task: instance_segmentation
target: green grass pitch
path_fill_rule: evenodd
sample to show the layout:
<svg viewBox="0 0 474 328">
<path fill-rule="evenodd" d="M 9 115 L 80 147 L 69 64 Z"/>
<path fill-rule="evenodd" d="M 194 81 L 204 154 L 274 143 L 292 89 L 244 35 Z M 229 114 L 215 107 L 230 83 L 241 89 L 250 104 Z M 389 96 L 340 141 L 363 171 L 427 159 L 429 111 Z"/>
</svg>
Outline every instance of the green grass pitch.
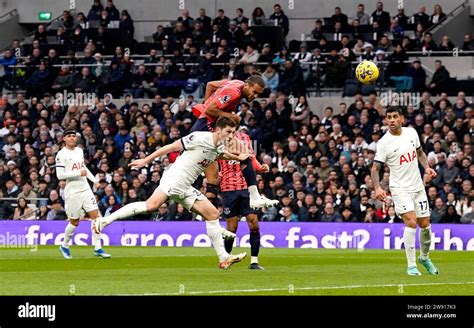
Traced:
<svg viewBox="0 0 474 328">
<path fill-rule="evenodd" d="M 0 295 L 216 295 L 474 295 L 474 257 L 472 252 L 434 251 L 431 257 L 440 270 L 440 276 L 429 275 L 423 267 L 418 265 L 423 276 L 406 276 L 405 251 L 364 250 L 290 249 L 261 249 L 260 262 L 266 271 L 248 270 L 249 258 L 225 271 L 219 270 L 217 259 L 212 248 L 123 247 L 106 247 L 113 257 L 107 260 L 94 258 L 92 247 L 70 247 L 74 260 L 64 260 L 56 246 L 41 246 L 35 252 L 28 249 L 0 249 Z M 235 249 L 234 252 L 245 249 Z"/>
</svg>

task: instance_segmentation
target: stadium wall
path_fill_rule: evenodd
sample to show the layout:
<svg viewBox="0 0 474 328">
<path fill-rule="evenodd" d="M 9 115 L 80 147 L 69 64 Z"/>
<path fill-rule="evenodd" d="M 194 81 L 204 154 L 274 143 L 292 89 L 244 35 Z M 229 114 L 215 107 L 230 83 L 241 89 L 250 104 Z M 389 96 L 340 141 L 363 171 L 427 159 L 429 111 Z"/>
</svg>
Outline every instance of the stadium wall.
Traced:
<svg viewBox="0 0 474 328">
<path fill-rule="evenodd" d="M 135 21 L 137 41 L 143 41 L 144 36 L 152 34 L 155 30 L 157 22 L 168 22 L 177 18 L 181 14 L 180 3 L 189 10 L 192 17 L 196 16 L 200 8 L 205 8 L 209 17 L 215 17 L 218 9 L 224 9 L 227 16 L 232 19 L 235 15 L 235 10 L 239 7 L 243 8 L 246 16 L 250 18 L 252 10 L 257 6 L 261 6 L 267 17 L 273 12 L 273 4 L 280 3 L 282 8 L 290 19 L 290 32 L 288 39 L 300 39 L 302 33 L 310 33 L 314 25 L 314 19 L 331 16 L 336 5 L 341 7 L 343 12 L 350 17 L 354 15 L 357 3 L 363 3 L 366 7 L 366 12 L 371 14 L 375 8 L 375 1 L 360 0 L 356 3 L 349 0 L 338 1 L 337 4 L 325 1 L 303 0 L 281 0 L 269 1 L 237 0 L 233 1 L 223 0 L 176 0 L 170 1 L 158 0 L 136 0 L 132 2 L 124 0 L 115 0 L 116 7 L 120 10 L 127 9 Z M 11 6 L 10 3 L 17 7 L 20 15 L 20 23 L 39 23 L 38 16 L 39 11 L 52 12 L 53 17 L 58 17 L 64 9 L 69 9 L 70 0 L 53 0 L 43 1 L 21 0 L 7 0 L 7 6 Z M 449 12 L 464 1 L 458 0 L 454 1 L 442 0 L 423 0 L 421 1 L 405 1 L 405 12 L 410 15 L 416 12 L 421 3 L 426 6 L 428 15 L 432 13 L 434 5 L 440 3 L 444 12 Z M 75 0 L 76 12 L 82 11 L 87 14 L 92 2 L 88 0 Z M 384 9 L 390 12 L 393 17 L 397 11 L 398 1 L 384 1 Z"/>
<path fill-rule="evenodd" d="M 404 224 L 366 223 L 299 223 L 261 222 L 261 241 L 262 247 L 271 248 L 324 248 L 333 249 L 337 248 L 346 249 L 402 249 Z M 211 247 L 211 243 L 207 235 L 204 222 L 177 222 L 119 221 L 109 226 L 102 234 L 102 241 L 104 246 L 144 246 Z M 64 230 L 65 222 L 59 221 L 0 221 L 0 247 L 33 247 L 37 245 L 60 245 L 64 237 Z M 439 250 L 474 250 L 474 225 L 459 224 L 455 225 L 445 224 L 432 224 L 433 235 L 431 248 Z M 72 240 L 73 244 L 80 245 L 91 245 L 90 227 L 84 223 L 78 227 Z M 249 231 L 247 225 L 242 225 L 237 234 L 236 245 L 243 247 L 249 247 Z"/>
<path fill-rule="evenodd" d="M 465 8 L 458 14 L 453 17 L 449 17 L 445 22 L 434 29 L 432 33 L 433 34 L 433 38 L 436 44 L 440 44 L 444 35 L 448 35 L 455 46 L 462 44 L 465 31 L 466 32 L 470 32 L 474 31 L 474 19 L 471 15 L 472 6 Z"/>
</svg>

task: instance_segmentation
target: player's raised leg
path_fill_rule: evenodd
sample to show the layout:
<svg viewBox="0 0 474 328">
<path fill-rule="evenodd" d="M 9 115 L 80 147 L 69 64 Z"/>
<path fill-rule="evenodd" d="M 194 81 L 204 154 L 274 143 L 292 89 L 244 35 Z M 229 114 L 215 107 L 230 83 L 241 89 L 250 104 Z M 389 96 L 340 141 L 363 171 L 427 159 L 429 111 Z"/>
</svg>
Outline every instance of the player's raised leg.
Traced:
<svg viewBox="0 0 474 328">
<path fill-rule="evenodd" d="M 99 233 L 108 225 L 115 221 L 115 220 L 128 218 L 135 215 L 146 213 L 151 213 L 158 210 L 159 207 L 168 200 L 168 196 L 164 192 L 157 188 L 147 201 L 134 202 L 126 205 L 110 215 L 105 217 L 100 217 L 96 220 L 95 231 Z"/>
<path fill-rule="evenodd" d="M 229 255 L 226 251 L 224 245 L 224 239 L 235 239 L 235 234 L 223 228 L 219 222 L 219 212 L 207 198 L 199 198 L 193 203 L 192 210 L 205 218 L 206 222 L 206 227 L 207 233 L 212 243 L 220 262 L 219 267 L 222 269 L 227 269 L 232 265 L 241 261 L 248 255 L 244 252 L 236 255 Z"/>
<path fill-rule="evenodd" d="M 276 200 L 272 200 L 265 197 L 260 194 L 257 187 L 256 172 L 254 166 L 252 162 L 255 158 L 253 155 L 245 160 L 240 162 L 241 170 L 247 184 L 250 198 L 250 207 L 254 209 L 265 208 L 278 205 L 280 201 Z M 244 145 L 240 140 L 235 137 L 231 141 L 228 146 L 229 151 L 236 154 L 249 152 L 249 145 Z"/>
</svg>

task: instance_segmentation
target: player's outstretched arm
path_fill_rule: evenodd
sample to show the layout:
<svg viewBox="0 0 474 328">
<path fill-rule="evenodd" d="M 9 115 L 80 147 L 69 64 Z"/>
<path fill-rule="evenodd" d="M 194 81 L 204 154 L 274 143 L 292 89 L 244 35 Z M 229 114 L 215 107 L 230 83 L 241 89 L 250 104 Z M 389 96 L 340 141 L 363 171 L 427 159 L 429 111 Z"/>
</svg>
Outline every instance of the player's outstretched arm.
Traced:
<svg viewBox="0 0 474 328">
<path fill-rule="evenodd" d="M 170 153 L 172 152 L 179 151 L 183 150 L 181 139 L 180 139 L 178 140 L 177 140 L 171 144 L 162 147 L 146 157 L 145 158 L 132 161 L 128 166 L 132 168 L 140 168 L 153 161 L 154 159 Z"/>
<path fill-rule="evenodd" d="M 238 123 L 240 123 L 240 117 L 234 113 L 222 111 L 215 102 L 212 102 L 207 108 L 205 111 L 205 114 L 216 118 L 224 117 L 229 118 L 237 122 Z"/>
<path fill-rule="evenodd" d="M 233 154 L 227 151 L 223 151 L 225 152 L 219 155 L 219 159 L 224 160 L 230 160 L 243 161 L 249 158 L 250 154 L 246 152 L 241 153 L 238 155 Z"/>
<path fill-rule="evenodd" d="M 428 161 L 426 155 L 421 147 L 420 146 L 417 150 L 418 162 L 422 165 L 425 170 L 426 173 L 432 178 L 436 177 L 437 174 L 436 171 L 429 167 Z"/>
<path fill-rule="evenodd" d="M 371 177 L 376 195 L 376 198 L 382 201 L 386 201 L 387 196 L 384 190 L 381 188 L 379 178 L 379 174 L 381 166 L 381 163 L 379 162 L 374 161 L 374 162 L 371 169 Z"/>
<path fill-rule="evenodd" d="M 223 81 L 211 81 L 207 83 L 205 93 L 205 100 L 206 100 L 222 85 Z"/>
</svg>

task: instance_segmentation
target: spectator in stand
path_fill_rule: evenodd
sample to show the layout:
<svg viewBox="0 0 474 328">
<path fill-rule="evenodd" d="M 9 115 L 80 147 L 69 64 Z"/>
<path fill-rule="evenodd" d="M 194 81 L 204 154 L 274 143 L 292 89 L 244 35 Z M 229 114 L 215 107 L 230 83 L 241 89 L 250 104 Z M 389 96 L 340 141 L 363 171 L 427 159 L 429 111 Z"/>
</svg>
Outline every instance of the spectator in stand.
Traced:
<svg viewBox="0 0 474 328">
<path fill-rule="evenodd" d="M 433 75 L 432 79 L 429 85 L 429 90 L 432 95 L 436 95 L 440 93 L 444 90 L 446 90 L 447 87 L 449 83 L 450 75 L 448 71 L 444 66 L 440 60 L 436 60 L 435 63 L 435 71 Z"/>
<path fill-rule="evenodd" d="M 237 8 L 236 10 L 236 14 L 237 16 L 233 19 L 232 20 L 236 22 L 239 27 L 240 27 L 242 23 L 244 23 L 248 24 L 249 20 L 248 18 L 244 16 L 244 10 L 241 8 Z"/>
<path fill-rule="evenodd" d="M 395 19 L 392 19 L 391 24 L 389 30 L 390 33 L 392 33 L 394 38 L 399 39 L 403 38 L 404 34 L 404 29 L 402 25 L 400 25 L 399 20 Z"/>
<path fill-rule="evenodd" d="M 422 66 L 421 65 L 421 61 L 419 60 L 415 60 L 410 68 L 408 69 L 407 74 L 409 76 L 413 79 L 413 90 L 418 92 L 422 92 L 425 90 L 426 80 L 426 73 Z"/>
<path fill-rule="evenodd" d="M 115 6 L 113 2 L 113 0 L 107 0 L 105 10 L 107 11 L 109 20 L 112 21 L 119 21 L 120 19 L 120 13 L 118 9 Z"/>
<path fill-rule="evenodd" d="M 455 46 L 454 45 L 449 39 L 449 38 L 446 34 L 444 37 L 443 35 L 442 41 L 440 44 L 438 48 L 439 51 L 452 51 Z"/>
<path fill-rule="evenodd" d="M 431 25 L 435 25 L 442 21 L 446 16 L 445 12 L 444 14 L 441 7 L 438 3 L 434 7 L 434 11 L 432 15 L 430 16 L 429 23 Z"/>
<path fill-rule="evenodd" d="M 318 18 L 315 22 L 315 27 L 311 32 L 312 38 L 319 41 L 323 36 L 323 35 L 325 32 L 322 25 L 322 21 L 319 19 Z"/>
<path fill-rule="evenodd" d="M 417 50 L 424 51 L 437 51 L 438 49 L 438 48 L 435 43 L 432 39 L 432 34 L 429 32 L 428 32 L 424 34 L 423 39 L 419 46 L 419 49 Z"/>
<path fill-rule="evenodd" d="M 376 6 L 376 10 L 371 15 L 374 22 L 378 22 L 379 25 L 382 31 L 386 31 L 389 29 L 390 23 L 390 14 L 387 12 L 383 10 L 383 3 L 381 2 L 377 2 Z"/>
<path fill-rule="evenodd" d="M 430 16 L 425 13 L 426 9 L 426 7 L 424 6 L 420 6 L 418 12 L 413 15 L 414 24 L 416 25 L 420 24 L 424 27 L 426 28 L 429 26 Z"/>
<path fill-rule="evenodd" d="M 348 24 L 348 19 L 347 15 L 343 14 L 340 7 L 335 7 L 334 12 L 335 13 L 331 16 L 331 20 L 334 25 L 337 22 L 341 23 L 342 27 L 346 27 Z"/>
<path fill-rule="evenodd" d="M 71 29 L 74 25 L 74 19 L 71 14 L 70 11 L 66 10 L 62 12 L 64 13 L 63 14 L 60 19 L 60 23 L 67 29 Z"/>
<path fill-rule="evenodd" d="M 356 21 L 358 21 L 360 25 L 369 25 L 370 23 L 370 17 L 365 12 L 365 7 L 363 4 L 359 4 L 357 7 L 357 11 L 355 15 L 352 17 L 352 21 L 358 20 Z"/>
<path fill-rule="evenodd" d="M 229 24 L 230 20 L 225 14 L 223 9 L 219 9 L 217 13 L 217 15 L 214 19 L 212 23 L 212 25 L 218 25 L 221 30 L 226 30 Z"/>
<path fill-rule="evenodd" d="M 19 197 L 17 201 L 17 206 L 15 209 L 14 213 L 13 220 L 34 220 L 35 218 L 34 212 L 29 206 L 25 198 L 23 197 Z"/>
<path fill-rule="evenodd" d="M 474 40 L 472 40 L 472 38 L 470 34 L 465 34 L 463 40 L 463 42 L 461 46 L 461 49 L 465 51 L 470 51 L 474 50 Z"/>
<path fill-rule="evenodd" d="M 190 18 L 189 11 L 186 9 L 185 8 L 182 12 L 181 16 L 177 18 L 177 21 L 182 23 L 185 28 L 186 29 L 190 29 L 192 28 L 194 19 L 191 16 Z"/>
<path fill-rule="evenodd" d="M 278 26 L 281 26 L 283 29 L 283 34 L 285 38 L 288 34 L 289 30 L 289 22 L 288 17 L 287 17 L 279 4 L 276 4 L 273 6 L 274 12 L 272 15 L 270 15 L 269 19 L 278 21 L 277 22 Z"/>
<path fill-rule="evenodd" d="M 90 21 L 98 21 L 100 18 L 101 13 L 104 8 L 101 2 L 101 0 L 94 0 L 94 2 L 90 9 L 88 13 L 87 18 Z"/>
<path fill-rule="evenodd" d="M 405 15 L 405 13 L 404 8 L 398 8 L 398 12 L 396 16 L 393 17 L 395 21 L 396 20 L 398 24 L 398 25 L 404 29 L 407 27 L 409 18 Z M 392 21 L 393 24 L 393 19 Z"/>
<path fill-rule="evenodd" d="M 262 8 L 261 7 L 257 7 L 253 10 L 252 15 L 252 25 L 264 25 L 265 23 L 266 17 L 264 12 Z"/>
<path fill-rule="evenodd" d="M 253 45 L 247 45 L 246 51 L 244 53 L 242 50 L 242 56 L 240 60 L 239 59 L 239 64 L 252 64 L 257 63 L 258 60 L 260 55 Z"/>
</svg>

